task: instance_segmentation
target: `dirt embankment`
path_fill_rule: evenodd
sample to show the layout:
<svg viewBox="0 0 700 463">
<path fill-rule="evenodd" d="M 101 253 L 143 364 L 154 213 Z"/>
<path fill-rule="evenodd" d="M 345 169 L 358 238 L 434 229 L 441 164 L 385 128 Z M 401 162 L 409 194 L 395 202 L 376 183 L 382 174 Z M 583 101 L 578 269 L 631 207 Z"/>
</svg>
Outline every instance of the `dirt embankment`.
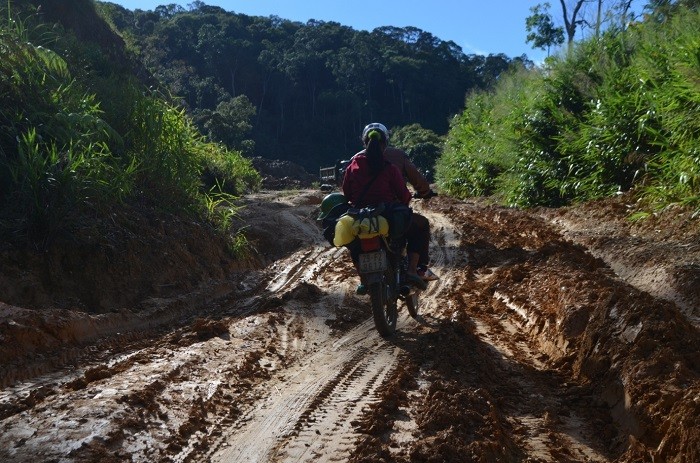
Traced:
<svg viewBox="0 0 700 463">
<path fill-rule="evenodd" d="M 231 461 L 562 462 L 645 462 L 700 461 L 700 363 L 697 300 L 700 255 L 697 224 L 680 210 L 636 225 L 626 220 L 630 207 L 623 199 L 558 210 L 520 211 L 438 197 L 415 205 L 433 224 L 431 251 L 434 271 L 442 276 L 422 294 L 421 316 L 414 320 L 402 309 L 396 336 L 384 340 L 374 331 L 367 298 L 355 295 L 356 277 L 343 249 L 330 248 L 322 241 L 314 220 L 322 194 L 313 191 L 267 192 L 246 198 L 243 214 L 257 267 L 241 268 L 218 252 L 219 246 L 191 223 L 165 231 L 155 223 L 143 222 L 145 238 L 134 229 L 134 239 L 144 244 L 130 254 L 134 261 L 98 278 L 102 253 L 83 253 L 86 271 L 72 260 L 36 262 L 4 280 L 40 289 L 30 305 L 23 306 L 18 291 L 0 307 L 0 334 L 3 338 L 3 366 L 0 372 L 0 461 Z M 110 312 L 92 314 L 70 308 L 69 294 L 80 294 L 73 271 L 103 283 L 78 298 L 90 309 L 118 299 L 115 294 L 137 281 L 142 289 L 117 302 Z M 51 285 L 33 268 L 43 268 L 51 274 Z M 168 291 L 154 289 L 168 281 Z"/>
</svg>

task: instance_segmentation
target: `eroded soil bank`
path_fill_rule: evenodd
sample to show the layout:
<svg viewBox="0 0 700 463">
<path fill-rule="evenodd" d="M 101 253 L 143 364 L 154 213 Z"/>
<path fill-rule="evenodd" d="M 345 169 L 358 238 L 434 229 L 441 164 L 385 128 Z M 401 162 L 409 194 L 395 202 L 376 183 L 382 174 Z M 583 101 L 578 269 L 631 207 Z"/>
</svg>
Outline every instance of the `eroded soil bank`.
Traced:
<svg viewBox="0 0 700 463">
<path fill-rule="evenodd" d="M 151 225 L 133 235 L 148 245 L 126 274 L 109 269 L 112 285 L 95 288 L 92 300 L 68 289 L 79 286 L 76 276 L 101 270 L 86 252 L 82 266 L 65 260 L 62 266 L 12 261 L 23 286 L 38 291 L 31 306 L 22 306 L 16 295 L 0 304 L 0 357 L 0 461 L 214 461 L 609 462 L 700 461 L 700 356 L 697 317 L 700 252 L 697 221 L 683 211 L 671 211 L 640 224 L 625 220 L 634 206 L 622 199 L 557 210 L 520 211 L 440 197 L 415 204 L 433 223 L 431 250 L 434 271 L 442 277 L 422 294 L 421 316 L 414 321 L 403 308 L 395 337 L 382 339 L 373 328 L 368 298 L 354 295 L 357 279 L 344 251 L 324 244 L 314 221 L 322 194 L 314 191 L 266 192 L 246 198 L 242 216 L 255 249 L 249 269 L 229 259 L 216 242 L 185 228 L 168 232 L 179 239 L 169 242 Z M 133 300 L 115 296 L 126 282 L 139 281 L 144 295 Z M 52 286 L 42 284 L 41 271 L 50 273 Z M 163 257 L 175 246 L 180 253 L 165 262 Z M 153 291 L 154 284 L 167 281 L 167 290 Z M 81 304 L 71 307 L 71 293 Z M 56 299 L 48 288 L 58 288 Z"/>
</svg>

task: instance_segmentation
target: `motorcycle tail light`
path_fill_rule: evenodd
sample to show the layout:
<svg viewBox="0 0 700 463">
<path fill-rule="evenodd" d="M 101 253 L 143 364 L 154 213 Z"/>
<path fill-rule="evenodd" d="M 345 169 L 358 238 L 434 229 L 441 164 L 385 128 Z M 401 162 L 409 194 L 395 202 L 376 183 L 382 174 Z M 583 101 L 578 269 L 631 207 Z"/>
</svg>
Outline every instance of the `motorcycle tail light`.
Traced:
<svg viewBox="0 0 700 463">
<path fill-rule="evenodd" d="M 360 240 L 362 252 L 363 251 L 365 252 L 378 250 L 380 247 L 380 238 L 381 237 L 377 236 L 372 238 L 362 239 Z"/>
</svg>

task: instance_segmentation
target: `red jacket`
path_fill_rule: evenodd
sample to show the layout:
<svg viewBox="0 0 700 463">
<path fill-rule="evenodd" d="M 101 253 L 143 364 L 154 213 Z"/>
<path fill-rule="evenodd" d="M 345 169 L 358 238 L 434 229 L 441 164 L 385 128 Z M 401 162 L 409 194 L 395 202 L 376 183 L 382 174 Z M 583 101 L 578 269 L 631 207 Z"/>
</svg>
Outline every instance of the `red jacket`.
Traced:
<svg viewBox="0 0 700 463">
<path fill-rule="evenodd" d="M 408 205 L 411 199 L 411 194 L 407 188 L 402 174 L 394 164 L 386 161 L 383 169 L 361 198 L 360 197 L 373 177 L 369 172 L 369 166 L 366 156 L 361 153 L 353 157 L 346 170 L 342 186 L 343 194 L 354 207 L 362 207 L 387 202 L 398 202 Z"/>
<path fill-rule="evenodd" d="M 384 159 L 397 166 L 404 177 L 414 188 L 420 197 L 425 197 L 431 190 L 429 182 L 411 161 L 403 150 L 393 147 L 386 147 L 383 153 Z M 363 150 L 355 154 L 355 156 L 366 153 Z"/>
</svg>

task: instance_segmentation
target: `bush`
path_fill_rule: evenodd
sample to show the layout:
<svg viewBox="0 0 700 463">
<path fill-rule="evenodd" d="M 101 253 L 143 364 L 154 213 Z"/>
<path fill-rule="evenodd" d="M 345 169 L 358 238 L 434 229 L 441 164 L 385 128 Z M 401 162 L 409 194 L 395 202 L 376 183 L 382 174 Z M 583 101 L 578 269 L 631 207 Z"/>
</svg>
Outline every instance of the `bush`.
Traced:
<svg viewBox="0 0 700 463">
<path fill-rule="evenodd" d="M 436 163 L 436 180 L 441 190 L 453 195 L 460 196 L 490 195 L 499 193 L 499 185 L 503 184 L 514 175 L 523 147 L 519 146 L 522 141 L 520 132 L 525 128 L 517 126 L 523 119 L 523 114 L 532 102 L 533 96 L 539 93 L 535 86 L 541 82 L 537 72 L 520 68 L 502 76 L 493 91 L 479 91 L 466 96 L 465 111 L 452 119 L 443 154 Z"/>
<path fill-rule="evenodd" d="M 438 162 L 438 180 L 444 190 L 459 196 L 495 195 L 507 204 L 524 206 L 541 205 L 556 206 L 610 195 L 637 188 L 645 198 L 658 207 L 677 202 L 700 208 L 700 57 L 700 16 L 698 12 L 680 8 L 665 23 L 649 19 L 624 31 L 609 30 L 603 37 L 582 43 L 565 57 L 552 59 L 541 73 L 515 72 L 500 80 L 492 92 L 472 94 L 467 99 L 466 110 L 454 120 L 447 138 L 447 148 Z"/>
<path fill-rule="evenodd" d="M 46 243 L 60 231 L 70 227 L 72 221 L 84 208 L 99 208 L 114 197 L 122 198 L 129 190 L 129 169 L 119 169 L 110 155 L 108 141 L 116 135 L 104 120 L 94 97 L 84 92 L 79 83 L 72 78 L 64 60 L 51 50 L 31 44 L 23 34 L 23 28 L 16 25 L 0 29 L 0 85 L 4 91 L 0 93 L 0 218 L 0 231 L 15 240 Z"/>
<path fill-rule="evenodd" d="M 4 239 L 45 247 L 60 233 L 68 232 L 82 220 L 120 207 L 127 201 L 146 200 L 151 205 L 178 213 L 186 211 L 205 219 L 229 223 L 226 214 L 210 214 L 210 187 L 214 184 L 230 194 L 241 194 L 259 187 L 260 178 L 249 161 L 236 152 L 208 142 L 202 137 L 182 110 L 116 69 L 105 68 L 104 57 L 98 57 L 99 74 L 92 73 L 88 62 L 77 78 L 72 77 L 67 61 L 56 52 L 33 43 L 32 38 L 39 37 L 47 43 L 59 43 L 58 38 L 44 33 L 42 26 L 30 31 L 23 23 L 11 20 L 0 26 L 0 185 L 0 233 Z M 83 47 L 80 41 L 65 38 L 59 42 L 70 47 L 64 52 L 83 60 L 95 55 L 93 45 L 87 46 L 89 52 L 71 47 Z M 209 183 L 203 181 L 204 172 Z M 98 93 L 90 94 L 88 88 Z"/>
<path fill-rule="evenodd" d="M 436 160 L 438 159 L 442 151 L 444 143 L 444 138 L 432 131 L 424 128 L 419 124 L 412 124 L 410 125 L 391 129 L 391 143 L 397 147 L 405 151 L 410 159 L 429 181 L 433 181 Z"/>
<path fill-rule="evenodd" d="M 647 167 L 647 175 L 642 193 L 645 198 L 658 208 L 671 203 L 684 203 L 700 210 L 700 12 L 680 10 L 665 25 L 640 30 L 640 51 L 635 56 L 632 64 L 633 72 L 638 76 L 639 88 L 648 103 L 644 116 L 640 121 L 646 146 L 650 146 Z"/>
<path fill-rule="evenodd" d="M 203 170 L 204 188 L 210 190 L 214 188 L 231 195 L 238 196 L 251 191 L 257 191 L 260 187 L 262 179 L 259 173 L 254 168 L 250 159 L 244 157 L 240 152 L 229 150 L 217 144 L 211 143 L 204 143 L 200 145 L 201 157 L 204 162 Z"/>
</svg>

